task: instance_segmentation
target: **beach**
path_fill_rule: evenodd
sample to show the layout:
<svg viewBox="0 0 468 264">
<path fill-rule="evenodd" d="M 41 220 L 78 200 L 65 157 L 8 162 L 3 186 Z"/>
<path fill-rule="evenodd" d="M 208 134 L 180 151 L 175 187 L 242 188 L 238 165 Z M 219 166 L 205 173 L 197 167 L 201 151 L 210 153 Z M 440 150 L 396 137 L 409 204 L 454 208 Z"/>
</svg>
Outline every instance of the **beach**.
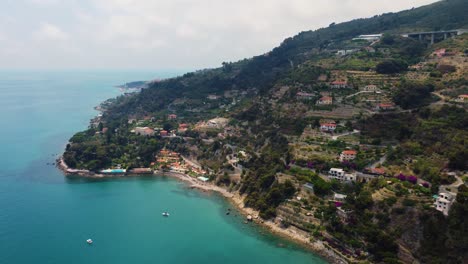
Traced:
<svg viewBox="0 0 468 264">
<path fill-rule="evenodd" d="M 221 187 L 208 182 L 203 182 L 184 173 L 169 171 L 155 171 L 153 175 L 143 174 L 114 175 L 100 174 L 72 169 L 67 166 L 62 157 L 56 161 L 57 166 L 66 176 L 90 178 L 98 179 L 103 178 L 140 177 L 138 176 L 153 177 L 171 177 L 184 182 L 192 189 L 197 189 L 204 192 L 214 192 L 224 197 L 245 217 L 247 223 L 247 217 L 250 216 L 252 222 L 267 230 L 267 231 L 291 241 L 302 246 L 311 251 L 319 255 L 331 263 L 349 263 L 347 261 L 332 250 L 326 248 L 322 241 L 316 240 L 312 242 L 309 235 L 304 231 L 298 229 L 293 226 L 286 228 L 281 227 L 280 224 L 269 220 L 264 220 L 259 217 L 259 212 L 252 208 L 246 207 L 243 201 L 244 197 L 237 193 L 233 193 Z M 70 171 L 77 171 L 71 174 Z"/>
</svg>

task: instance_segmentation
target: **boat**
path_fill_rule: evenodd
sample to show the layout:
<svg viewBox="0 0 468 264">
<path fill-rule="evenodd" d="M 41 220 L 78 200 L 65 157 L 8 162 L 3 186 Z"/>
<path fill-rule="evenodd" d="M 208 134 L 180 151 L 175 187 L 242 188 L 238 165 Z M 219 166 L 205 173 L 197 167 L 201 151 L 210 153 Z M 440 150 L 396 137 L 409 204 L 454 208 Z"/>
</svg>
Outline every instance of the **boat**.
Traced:
<svg viewBox="0 0 468 264">
<path fill-rule="evenodd" d="M 93 240 L 92 239 L 88 239 L 85 241 L 89 244 L 92 244 L 93 242 Z"/>
<path fill-rule="evenodd" d="M 163 212 L 162 214 L 163 216 L 168 217 L 169 215 L 169 213 L 167 212 Z"/>
</svg>

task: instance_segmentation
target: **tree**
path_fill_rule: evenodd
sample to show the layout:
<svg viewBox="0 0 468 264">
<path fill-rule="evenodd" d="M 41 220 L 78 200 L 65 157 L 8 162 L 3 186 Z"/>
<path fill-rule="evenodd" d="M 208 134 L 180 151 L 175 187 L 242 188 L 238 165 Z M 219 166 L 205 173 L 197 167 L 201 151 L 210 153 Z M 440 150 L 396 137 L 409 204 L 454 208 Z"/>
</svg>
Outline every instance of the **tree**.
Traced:
<svg viewBox="0 0 468 264">
<path fill-rule="evenodd" d="M 387 60 L 377 64 L 376 69 L 377 73 L 384 74 L 394 74 L 402 72 L 407 70 L 408 66 L 408 65 L 405 61 L 401 60 L 397 60 L 391 59 L 393 60 Z"/>
</svg>

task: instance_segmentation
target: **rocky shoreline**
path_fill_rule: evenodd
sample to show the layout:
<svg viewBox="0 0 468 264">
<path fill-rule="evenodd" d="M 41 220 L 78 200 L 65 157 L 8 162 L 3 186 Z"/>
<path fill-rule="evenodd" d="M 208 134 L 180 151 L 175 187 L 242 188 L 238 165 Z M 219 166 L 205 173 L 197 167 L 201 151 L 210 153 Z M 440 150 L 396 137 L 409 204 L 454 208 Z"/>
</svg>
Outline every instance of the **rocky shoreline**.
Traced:
<svg viewBox="0 0 468 264">
<path fill-rule="evenodd" d="M 134 177 L 143 176 L 154 176 L 156 175 L 172 177 L 185 182 L 188 183 L 190 188 L 204 191 L 215 192 L 226 198 L 232 205 L 236 207 L 239 212 L 247 218 L 265 228 L 270 232 L 305 247 L 325 259 L 331 263 L 349 263 L 349 262 L 332 250 L 329 249 L 319 240 L 311 242 L 307 234 L 307 233 L 292 226 L 285 228 L 280 227 L 278 223 L 263 220 L 258 216 L 259 212 L 251 208 L 245 207 L 244 202 L 243 203 L 244 197 L 236 193 L 232 193 L 221 187 L 208 183 L 202 182 L 188 175 L 182 173 L 176 172 L 155 171 L 152 175 L 145 174 L 113 175 L 100 174 L 84 170 L 78 170 L 70 168 L 62 158 L 57 159 L 56 166 L 67 176 L 73 176 L 93 179 L 106 178 Z"/>
</svg>

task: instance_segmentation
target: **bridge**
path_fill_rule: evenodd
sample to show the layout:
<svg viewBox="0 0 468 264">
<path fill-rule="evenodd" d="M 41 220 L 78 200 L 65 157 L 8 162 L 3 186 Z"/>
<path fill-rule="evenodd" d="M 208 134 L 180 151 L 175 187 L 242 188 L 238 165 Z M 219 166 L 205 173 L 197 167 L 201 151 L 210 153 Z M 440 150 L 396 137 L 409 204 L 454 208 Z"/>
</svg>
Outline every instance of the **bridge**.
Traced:
<svg viewBox="0 0 468 264">
<path fill-rule="evenodd" d="M 421 32 L 417 32 L 407 33 L 401 34 L 402 37 L 415 38 L 421 40 L 419 41 L 423 41 L 426 40 L 429 36 L 430 40 L 431 45 L 435 43 L 436 41 L 440 40 L 444 40 L 448 38 L 463 34 L 463 33 L 467 33 L 468 31 L 467 29 L 457 29 L 453 30 L 435 31 Z"/>
</svg>

